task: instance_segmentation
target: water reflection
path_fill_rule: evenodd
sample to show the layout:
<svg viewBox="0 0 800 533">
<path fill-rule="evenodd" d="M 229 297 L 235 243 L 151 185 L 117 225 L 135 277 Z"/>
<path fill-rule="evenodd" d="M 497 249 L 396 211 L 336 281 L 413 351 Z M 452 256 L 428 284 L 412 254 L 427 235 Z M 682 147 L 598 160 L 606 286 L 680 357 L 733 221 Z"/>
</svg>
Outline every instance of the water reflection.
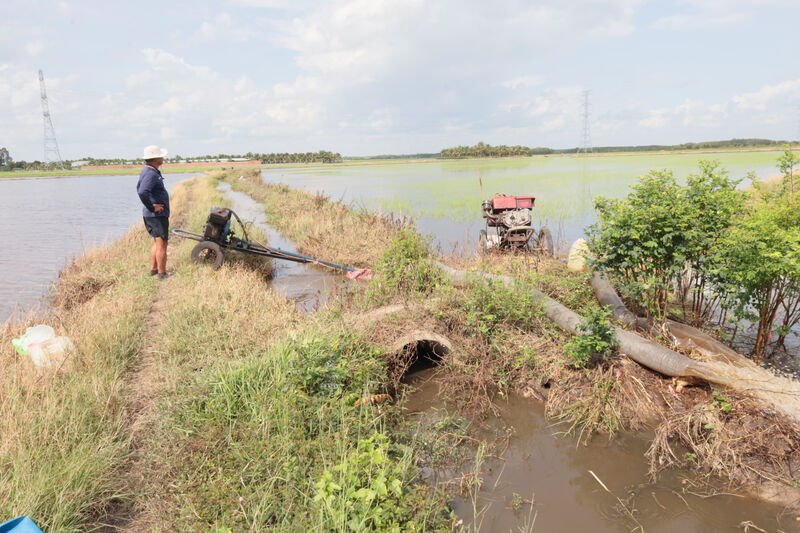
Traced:
<svg viewBox="0 0 800 533">
<path fill-rule="evenodd" d="M 134 224 L 141 223 L 141 204 L 135 190 L 138 175 L 116 176 L 81 176 L 58 178 L 0 179 L 0 213 L 3 213 L 0 236 L 0 321 L 5 321 L 16 309 L 21 310 L 44 305 L 43 299 L 61 268 L 73 257 L 94 246 L 118 239 Z M 195 174 L 165 174 L 165 181 L 169 189 L 176 183 Z M 147 259 L 142 258 L 143 270 Z"/>
</svg>

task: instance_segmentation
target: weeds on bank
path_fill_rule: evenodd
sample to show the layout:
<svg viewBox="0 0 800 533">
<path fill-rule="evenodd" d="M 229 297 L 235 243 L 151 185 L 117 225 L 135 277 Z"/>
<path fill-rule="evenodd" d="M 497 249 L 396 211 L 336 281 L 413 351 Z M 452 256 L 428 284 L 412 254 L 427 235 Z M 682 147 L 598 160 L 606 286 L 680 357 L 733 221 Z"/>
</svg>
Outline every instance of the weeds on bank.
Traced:
<svg viewBox="0 0 800 533">
<path fill-rule="evenodd" d="M 404 229 L 399 231 L 395 238 L 381 255 L 375 268 L 376 275 L 371 282 L 367 291 L 367 298 L 378 303 L 383 303 L 395 296 L 407 298 L 429 295 L 446 282 L 439 268 L 432 264 L 430 258 L 429 241 L 416 232 Z"/>
<path fill-rule="evenodd" d="M 622 428 L 623 424 L 617 405 L 618 381 L 611 370 L 599 374 L 592 379 L 589 393 L 578 396 L 572 402 L 568 403 L 563 407 L 555 418 L 568 424 L 568 428 L 564 431 L 568 435 L 576 435 L 579 442 L 586 443 L 591 436 L 599 431 L 605 433 L 611 438 Z"/>
<path fill-rule="evenodd" d="M 579 324 L 578 329 L 581 333 L 564 346 L 566 353 L 570 356 L 572 364 L 575 368 L 580 369 L 595 365 L 611 356 L 615 351 L 617 343 L 614 325 L 609 320 L 612 311 L 602 307 L 593 307 L 585 316 L 584 321 Z"/>
<path fill-rule="evenodd" d="M 725 479 L 733 486 L 748 484 L 756 486 L 764 482 L 775 482 L 795 487 L 800 486 L 800 478 L 797 473 L 800 466 L 800 437 L 795 426 L 784 419 L 771 417 L 754 401 L 728 393 L 724 396 L 717 391 L 712 391 L 711 403 L 697 404 L 682 412 L 677 412 L 666 418 L 655 430 L 655 437 L 646 455 L 650 463 L 650 473 L 654 477 L 662 470 L 672 467 L 689 465 L 710 477 Z"/>
<path fill-rule="evenodd" d="M 383 372 L 378 351 L 363 340 L 346 333 L 307 332 L 302 338 L 290 338 L 257 355 L 223 365 L 200 376 L 187 395 L 194 400 L 184 403 L 175 422 L 188 439 L 175 443 L 181 464 L 174 482 L 179 505 L 177 527 L 191 529 L 224 526 L 234 530 L 272 528 L 297 531 L 393 531 L 438 530 L 448 521 L 434 490 L 418 480 L 411 449 L 393 442 L 386 434 L 387 421 L 379 407 L 364 405 L 354 406 L 353 398 L 361 397 L 380 386 Z M 358 373 L 340 371 L 357 367 Z"/>
</svg>

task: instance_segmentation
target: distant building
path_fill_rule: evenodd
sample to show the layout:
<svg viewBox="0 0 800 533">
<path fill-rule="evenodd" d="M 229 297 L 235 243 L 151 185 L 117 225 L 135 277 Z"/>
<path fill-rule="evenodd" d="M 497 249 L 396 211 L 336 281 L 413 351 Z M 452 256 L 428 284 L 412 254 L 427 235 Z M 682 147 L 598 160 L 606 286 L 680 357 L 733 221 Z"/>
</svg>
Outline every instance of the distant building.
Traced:
<svg viewBox="0 0 800 533">
<path fill-rule="evenodd" d="M 82 160 L 80 161 L 72 161 L 71 164 L 71 169 L 75 170 L 79 169 L 83 166 L 88 164 L 88 160 Z"/>
</svg>

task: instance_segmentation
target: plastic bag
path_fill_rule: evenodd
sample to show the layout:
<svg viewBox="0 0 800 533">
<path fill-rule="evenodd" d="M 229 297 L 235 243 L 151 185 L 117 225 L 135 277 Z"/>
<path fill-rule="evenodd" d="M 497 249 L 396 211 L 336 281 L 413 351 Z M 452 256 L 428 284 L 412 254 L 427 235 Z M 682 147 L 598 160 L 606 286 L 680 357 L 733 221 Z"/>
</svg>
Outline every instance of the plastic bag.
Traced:
<svg viewBox="0 0 800 533">
<path fill-rule="evenodd" d="M 12 340 L 12 344 L 21 356 L 29 356 L 36 367 L 52 367 L 62 364 L 68 351 L 75 349 L 72 341 L 67 337 L 61 336 L 57 337 L 53 328 L 47 325 L 39 325 L 25 329 L 25 333 L 21 336 Z"/>
</svg>

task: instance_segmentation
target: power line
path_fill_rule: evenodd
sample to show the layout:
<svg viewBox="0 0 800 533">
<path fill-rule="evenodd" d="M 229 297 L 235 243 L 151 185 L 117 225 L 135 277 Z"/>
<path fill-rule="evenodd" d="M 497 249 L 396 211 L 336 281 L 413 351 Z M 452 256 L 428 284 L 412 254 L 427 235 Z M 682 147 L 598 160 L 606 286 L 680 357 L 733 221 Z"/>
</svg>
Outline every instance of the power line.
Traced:
<svg viewBox="0 0 800 533">
<path fill-rule="evenodd" d="M 43 115 L 44 160 L 45 163 L 56 163 L 59 167 L 63 167 L 63 161 L 61 157 L 50 113 L 44 78 L 42 70 L 39 70 L 39 79 L 40 85 L 41 103 Z"/>
</svg>

